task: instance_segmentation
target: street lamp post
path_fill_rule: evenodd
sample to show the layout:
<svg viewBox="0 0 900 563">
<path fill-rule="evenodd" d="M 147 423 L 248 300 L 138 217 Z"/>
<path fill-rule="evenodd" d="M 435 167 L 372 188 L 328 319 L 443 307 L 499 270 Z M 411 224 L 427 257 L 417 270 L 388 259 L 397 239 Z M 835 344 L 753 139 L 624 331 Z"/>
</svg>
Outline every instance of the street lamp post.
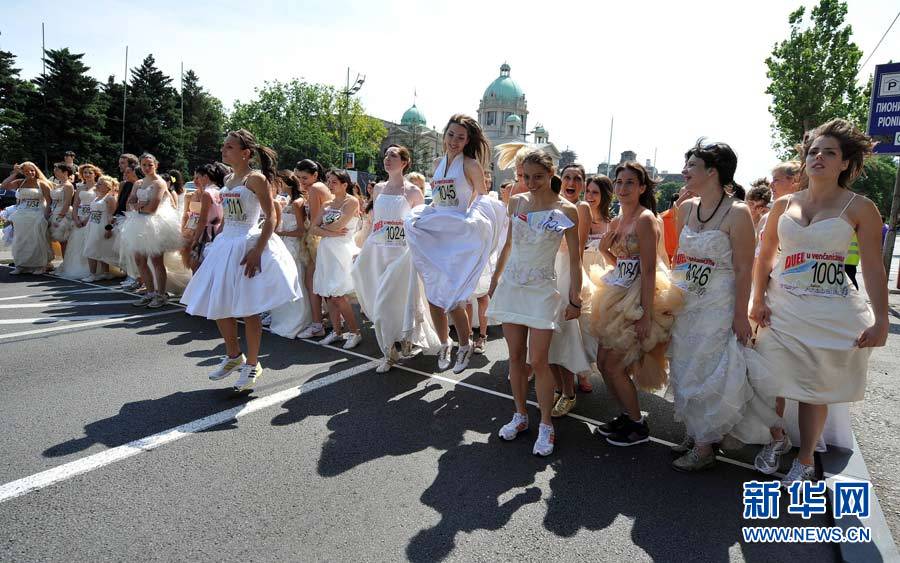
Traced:
<svg viewBox="0 0 900 563">
<path fill-rule="evenodd" d="M 346 85 L 343 92 L 345 100 L 343 111 L 340 121 L 341 125 L 341 140 L 343 147 L 341 157 L 341 162 L 343 165 L 345 155 L 348 151 L 349 146 L 349 132 L 346 120 L 348 116 L 350 97 L 358 92 L 361 88 L 365 81 L 366 76 L 357 74 L 354 84 L 350 86 L 350 69 L 348 66 L 347 71 Z"/>
</svg>

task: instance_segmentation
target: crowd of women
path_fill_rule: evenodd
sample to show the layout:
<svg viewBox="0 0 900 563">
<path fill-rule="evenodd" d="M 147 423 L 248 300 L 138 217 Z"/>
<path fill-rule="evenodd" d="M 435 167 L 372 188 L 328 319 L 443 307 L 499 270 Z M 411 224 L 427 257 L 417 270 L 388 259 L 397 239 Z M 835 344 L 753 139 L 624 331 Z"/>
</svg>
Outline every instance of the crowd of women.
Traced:
<svg viewBox="0 0 900 563">
<path fill-rule="evenodd" d="M 799 452 L 784 481 L 815 479 L 814 452 L 825 444 L 850 447 L 847 403 L 863 399 L 870 349 L 885 344 L 888 331 L 887 280 L 880 258 L 882 221 L 872 201 L 849 191 L 874 143 L 847 121 L 833 120 L 809 132 L 798 146 L 800 160 L 775 167 L 770 185 L 755 185 L 747 196 L 734 179 L 738 158 L 728 144 L 699 142 L 685 151 L 684 186 L 669 212 L 658 217 L 654 181 L 640 163 L 623 162 L 610 177 L 589 175 L 576 163 L 557 170 L 548 153 L 524 143 L 497 146 L 499 166 L 515 169 L 515 180 L 489 193 L 491 148 L 476 120 L 461 114 L 451 116 L 444 130 L 444 155 L 433 164 L 431 204 L 408 174 L 412 159 L 407 148 L 391 145 L 383 154 L 387 178 L 362 197 L 348 173 L 303 159 L 293 170 L 278 170 L 276 155 L 245 130 L 229 132 L 222 146 L 222 162 L 197 167 L 192 194 L 176 193 L 180 180 L 170 173 L 168 184 L 152 155 L 120 157 L 121 182 L 88 163 L 75 170 L 65 162 L 55 165 L 51 183 L 33 163 L 20 164 L 1 185 L 18 191 L 12 246 L 16 273 L 43 273 L 52 259 L 51 241 L 59 241 L 64 259 L 57 274 L 103 280 L 121 270 L 130 289 L 144 288 L 137 306 L 160 307 L 180 284 L 186 312 L 216 321 L 228 352 L 209 377 L 218 381 L 237 371 L 236 391 L 250 390 L 263 373 L 258 358 L 264 322 L 277 334 L 354 348 L 363 339 L 352 298 L 372 324 L 383 357 L 378 373 L 418 353 L 436 354 L 437 369 L 463 373 L 474 353 L 483 353 L 488 323 L 500 323 L 509 350 L 508 375 L 515 406 L 511 420 L 499 429 L 500 439 L 511 440 L 530 429 L 527 396 L 533 379 L 540 415 L 534 454 L 551 455 L 557 440 L 552 418 L 567 415 L 576 404 L 576 389 L 590 391 L 590 374 L 597 370 L 621 413 L 595 429 L 609 445 L 630 446 L 649 441 L 650 428 L 637 391 L 667 389 L 686 434 L 672 467 L 692 472 L 713 466 L 717 449 L 730 441 L 761 446 L 754 465 L 766 475 L 778 471 L 781 456 L 799 442 Z M 847 276 L 854 254 L 859 259 L 870 305 Z M 238 318 L 245 323 L 244 350 L 238 338 Z"/>
</svg>

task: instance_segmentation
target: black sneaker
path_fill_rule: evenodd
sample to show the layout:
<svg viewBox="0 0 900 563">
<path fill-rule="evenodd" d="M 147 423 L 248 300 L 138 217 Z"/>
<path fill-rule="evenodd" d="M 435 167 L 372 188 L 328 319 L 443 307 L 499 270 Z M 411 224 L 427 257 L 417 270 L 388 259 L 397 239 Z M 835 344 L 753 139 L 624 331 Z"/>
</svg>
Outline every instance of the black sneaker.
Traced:
<svg viewBox="0 0 900 563">
<path fill-rule="evenodd" d="M 595 428 L 595 432 L 600 435 L 606 437 L 618 432 L 624 429 L 630 419 L 627 414 L 623 413 L 617 417 L 607 422 L 602 423 Z"/>
<path fill-rule="evenodd" d="M 646 421 L 642 422 L 636 422 L 628 420 L 625 427 L 607 437 L 607 442 L 612 445 L 621 446 L 631 446 L 649 441 L 649 427 Z"/>
</svg>

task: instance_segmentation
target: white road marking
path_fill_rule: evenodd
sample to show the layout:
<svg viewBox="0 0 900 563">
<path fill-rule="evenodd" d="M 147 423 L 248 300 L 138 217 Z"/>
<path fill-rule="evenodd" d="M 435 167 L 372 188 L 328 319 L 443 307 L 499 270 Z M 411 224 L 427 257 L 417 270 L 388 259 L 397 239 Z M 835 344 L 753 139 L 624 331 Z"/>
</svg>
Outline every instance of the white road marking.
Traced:
<svg viewBox="0 0 900 563">
<path fill-rule="evenodd" d="M 18 332 L 12 333 L 0 334 L 0 341 L 26 336 L 54 332 L 97 326 L 118 322 L 122 322 L 150 318 L 178 313 L 182 313 L 182 309 L 172 309 L 151 313 L 134 315 L 122 317 L 113 317 L 92 321 L 54 326 L 46 328 Z"/>
<path fill-rule="evenodd" d="M 5 304 L 0 304 L 0 309 L 9 309 L 13 310 L 31 308 L 46 308 L 66 306 L 87 306 L 110 305 L 129 304 L 134 302 L 133 298 L 125 300 L 95 301 L 60 301 L 40 303 Z"/>
<path fill-rule="evenodd" d="M 0 486 L 0 503 L 44 488 L 79 475 L 157 448 L 161 446 L 210 428 L 285 402 L 298 396 L 340 381 L 374 368 L 381 362 L 371 361 L 286 390 L 252 400 L 242 405 L 189 422 L 168 430 L 109 449 Z"/>
<path fill-rule="evenodd" d="M 37 294 L 31 294 L 15 296 L 5 297 L 0 298 L 0 301 L 6 301 L 29 298 L 42 297 L 46 297 L 48 296 L 53 297 L 65 294 L 76 294 L 99 293 L 107 293 L 111 288 L 108 289 L 104 287 L 103 289 L 90 287 L 92 288 L 85 288 L 73 290 L 51 290 Z"/>
<path fill-rule="evenodd" d="M 120 320 L 125 317 L 130 316 L 123 313 L 116 315 L 77 315 L 61 317 L 44 317 L 28 318 L 0 319 L 0 325 L 29 324 L 48 324 L 67 321 L 84 321 L 102 319 Z"/>
</svg>

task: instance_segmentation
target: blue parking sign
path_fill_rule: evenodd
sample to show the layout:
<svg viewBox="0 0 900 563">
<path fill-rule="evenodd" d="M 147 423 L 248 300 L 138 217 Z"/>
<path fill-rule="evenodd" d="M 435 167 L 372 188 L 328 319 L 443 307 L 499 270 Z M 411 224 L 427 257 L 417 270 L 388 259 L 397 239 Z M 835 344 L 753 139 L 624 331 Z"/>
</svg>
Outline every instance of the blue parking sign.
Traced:
<svg viewBox="0 0 900 563">
<path fill-rule="evenodd" d="M 900 63 L 876 65 L 868 123 L 868 134 L 878 142 L 874 150 L 877 154 L 900 154 Z"/>
</svg>

